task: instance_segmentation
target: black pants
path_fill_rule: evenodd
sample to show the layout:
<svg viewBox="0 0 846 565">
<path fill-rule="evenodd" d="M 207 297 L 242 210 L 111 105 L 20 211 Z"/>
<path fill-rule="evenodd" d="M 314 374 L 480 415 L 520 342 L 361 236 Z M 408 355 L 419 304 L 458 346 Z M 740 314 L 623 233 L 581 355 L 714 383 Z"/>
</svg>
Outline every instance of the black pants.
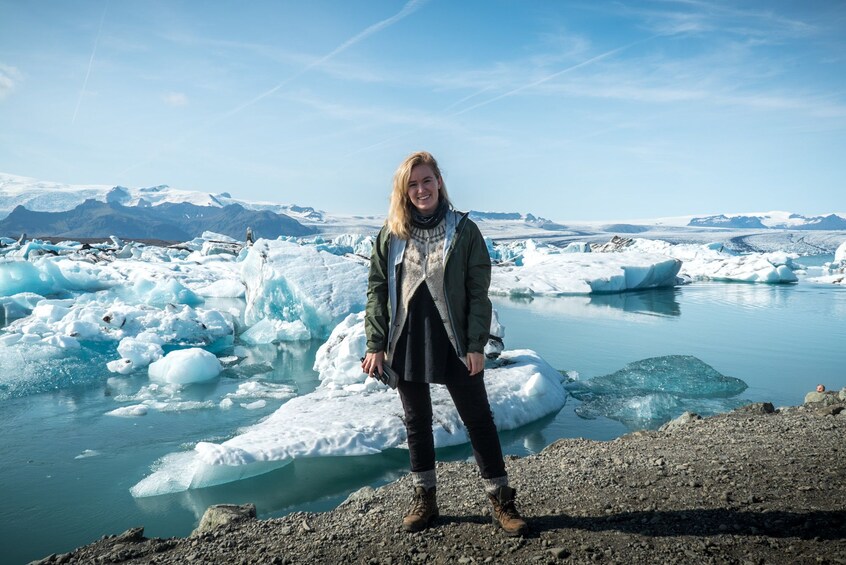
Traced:
<svg viewBox="0 0 846 565">
<path fill-rule="evenodd" d="M 457 379 L 446 385 L 460 417 L 466 428 L 472 445 L 474 456 L 483 478 L 487 479 L 503 477 L 506 473 L 500 444 L 486 392 L 482 373 L 470 377 Z M 412 382 L 401 379 L 398 385 L 401 400 L 403 405 L 412 472 L 422 472 L 435 470 L 435 452 L 432 426 L 433 416 L 429 384 L 424 382 Z"/>
</svg>

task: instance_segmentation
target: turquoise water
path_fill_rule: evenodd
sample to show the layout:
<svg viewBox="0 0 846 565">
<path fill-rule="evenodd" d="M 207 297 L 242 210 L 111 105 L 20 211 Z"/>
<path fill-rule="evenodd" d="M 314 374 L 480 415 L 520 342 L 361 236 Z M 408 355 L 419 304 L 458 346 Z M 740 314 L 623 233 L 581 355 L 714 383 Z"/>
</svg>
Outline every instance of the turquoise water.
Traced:
<svg viewBox="0 0 846 565">
<path fill-rule="evenodd" d="M 383 484 L 404 474 L 408 453 L 396 450 L 373 456 L 299 461 L 272 473 L 234 484 L 185 493 L 135 500 L 128 493 L 129 488 L 149 473 L 150 465 L 162 455 L 190 447 L 199 440 L 221 441 L 279 407 L 279 400 L 260 410 L 196 410 L 172 413 L 153 411 L 141 418 L 111 418 L 103 414 L 115 408 L 117 390 L 102 362 L 98 362 L 82 382 L 63 388 L 0 401 L 4 412 L 0 427 L 0 474 L 3 478 L 3 503 L 0 507 L 0 542 L 10 563 L 21 562 L 72 549 L 106 534 L 144 524 L 148 536 L 187 536 L 209 504 L 255 502 L 262 517 L 278 516 L 297 510 L 325 510 L 333 507 L 361 486 Z M 554 368 L 578 371 L 581 379 L 612 373 L 628 363 L 649 357 L 668 355 L 694 355 L 724 374 L 742 379 L 750 386 L 740 397 L 750 401 L 770 401 L 777 405 L 800 404 L 805 393 L 821 382 L 832 388 L 846 387 L 846 288 L 802 283 L 797 285 L 771 286 L 747 284 L 701 283 L 679 288 L 615 295 L 513 301 L 503 297 L 493 300 L 506 330 L 506 348 L 530 348 L 539 352 Z M 505 452 L 520 455 L 536 452 L 560 437 L 610 439 L 628 431 L 621 423 L 605 418 L 585 420 L 573 413 L 577 402 L 571 398 L 558 414 L 502 435 Z M 274 347 L 263 354 L 275 359 L 271 380 L 292 384 L 304 395 L 318 384 L 311 366 L 318 343 Z M 226 391 L 235 389 L 238 381 L 225 375 L 217 383 L 189 388 L 185 400 L 217 400 Z M 468 446 L 440 450 L 441 459 L 469 459 Z M 147 380 L 135 375 L 123 387 L 136 392 Z"/>
</svg>

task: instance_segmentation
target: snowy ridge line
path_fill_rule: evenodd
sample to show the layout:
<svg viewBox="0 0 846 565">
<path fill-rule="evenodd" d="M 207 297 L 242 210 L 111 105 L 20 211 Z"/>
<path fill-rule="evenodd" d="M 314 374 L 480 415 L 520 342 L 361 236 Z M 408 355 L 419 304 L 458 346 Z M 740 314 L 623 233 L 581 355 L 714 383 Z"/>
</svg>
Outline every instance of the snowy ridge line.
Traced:
<svg viewBox="0 0 846 565">
<path fill-rule="evenodd" d="M 143 205 L 157 205 L 165 203 L 187 203 L 199 206 L 224 207 L 231 204 L 238 204 L 250 210 L 265 210 L 290 216 L 295 219 L 318 224 L 323 222 L 323 212 L 305 206 L 287 205 L 269 202 L 255 202 L 233 198 L 229 192 L 212 194 L 199 191 L 177 189 L 162 185 L 152 187 L 130 188 L 112 185 L 72 185 L 35 179 L 0 172 L 0 217 L 5 217 L 17 206 L 23 206 L 31 211 L 50 212 L 62 212 L 70 210 L 90 199 L 105 202 L 117 203 L 129 207 Z"/>
<path fill-rule="evenodd" d="M 306 206 L 288 205 L 265 201 L 254 201 L 232 197 L 230 192 L 211 193 L 194 190 L 177 189 L 164 185 L 131 188 L 106 184 L 74 185 L 42 180 L 0 172 L 0 219 L 20 204 L 31 211 L 60 212 L 70 210 L 88 199 L 134 206 L 141 204 L 188 203 L 200 206 L 222 207 L 232 204 L 238 204 L 249 210 L 261 211 L 265 210 L 289 216 L 308 226 L 325 228 L 336 234 L 345 230 L 350 232 L 377 231 L 384 221 L 384 214 L 364 215 L 348 215 L 341 213 L 329 213 Z M 827 212 L 813 217 L 785 211 L 697 214 L 669 217 L 585 221 L 581 220 L 551 220 L 529 213 L 485 211 L 470 211 L 471 217 L 496 232 L 512 232 L 512 237 L 529 236 L 534 232 L 559 232 L 563 234 L 584 228 L 600 233 L 620 233 L 629 229 L 658 231 L 667 227 L 701 229 L 811 229 L 846 230 L 846 212 Z"/>
</svg>

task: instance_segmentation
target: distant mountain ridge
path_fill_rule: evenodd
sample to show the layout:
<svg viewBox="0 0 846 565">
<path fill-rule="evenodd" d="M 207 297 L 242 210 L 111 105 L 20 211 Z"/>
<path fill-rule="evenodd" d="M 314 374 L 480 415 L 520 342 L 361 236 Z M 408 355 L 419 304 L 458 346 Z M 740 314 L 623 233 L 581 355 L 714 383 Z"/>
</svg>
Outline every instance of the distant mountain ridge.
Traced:
<svg viewBox="0 0 846 565">
<path fill-rule="evenodd" d="M 136 188 L 108 185 L 72 185 L 46 181 L 4 173 L 0 173 L 0 218 L 5 217 L 17 206 L 24 206 L 28 211 L 49 212 L 64 212 L 72 209 L 89 199 L 105 202 L 117 203 L 127 207 L 142 206 L 156 206 L 166 203 L 189 203 L 199 206 L 223 207 L 235 204 L 249 210 L 264 210 L 288 216 L 302 222 L 317 224 L 324 222 L 323 213 L 310 207 L 262 202 L 251 202 L 233 198 L 228 191 L 215 194 L 196 191 L 174 189 L 166 185 Z"/>
<path fill-rule="evenodd" d="M 115 201 L 105 202 L 89 199 L 71 210 L 59 212 L 42 212 L 29 210 L 23 206 L 17 206 L 7 217 L 0 221 L 0 236 L 17 237 L 24 233 L 29 237 L 92 238 L 113 236 L 129 239 L 153 239 L 177 241 L 185 241 L 201 235 L 206 230 L 244 240 L 248 226 L 257 237 L 274 238 L 281 236 L 302 236 L 316 233 L 316 228 L 304 226 L 293 218 L 266 210 L 249 210 L 238 204 L 232 204 L 221 207 L 211 206 L 200 206 L 186 202 L 176 203 L 168 202 L 154 206 L 147 205 L 125 206 Z"/>
<path fill-rule="evenodd" d="M 68 212 L 90 199 L 104 203 L 115 204 L 134 209 L 157 208 L 166 204 L 191 204 L 196 206 L 222 209 L 235 205 L 246 211 L 258 213 L 264 211 L 287 217 L 319 231 L 346 229 L 351 219 L 362 220 L 363 216 L 328 215 L 311 207 L 294 205 L 284 205 L 271 202 L 254 202 L 233 198 L 229 192 L 212 193 L 174 189 L 165 184 L 138 188 L 109 185 L 73 185 L 44 181 L 0 172 L 0 219 L 9 214 L 19 205 L 29 212 Z M 668 218 L 644 219 L 605 224 L 605 231 L 634 234 L 644 232 L 655 226 L 685 226 L 695 228 L 720 228 L 754 230 L 774 229 L 835 231 L 846 230 L 846 213 L 842 212 L 810 217 L 788 212 L 774 211 L 737 214 L 728 213 L 704 216 L 687 215 Z M 601 222 L 573 222 L 571 227 L 529 213 L 507 212 L 486 212 L 471 210 L 470 217 L 489 226 L 520 226 L 554 232 L 561 232 L 587 226 L 600 226 Z M 378 230 L 384 220 L 384 215 L 366 216 L 371 220 L 373 229 Z M 186 231 L 180 226 L 179 234 Z M 78 228 L 68 227 L 69 232 Z M 244 237 L 239 231 L 237 238 Z"/>
<path fill-rule="evenodd" d="M 705 227 L 743 229 L 779 229 L 802 230 L 846 230 L 846 219 L 835 214 L 820 216 L 809 217 L 797 214 L 732 215 L 719 214 L 711 216 L 695 217 L 689 221 L 688 226 L 695 227 Z"/>
<path fill-rule="evenodd" d="M 557 230 L 563 230 L 567 227 L 544 218 L 529 214 L 523 214 L 516 212 L 483 212 L 474 210 L 470 210 L 468 214 L 470 218 L 476 221 L 521 221 L 528 225 L 542 229 Z"/>
</svg>

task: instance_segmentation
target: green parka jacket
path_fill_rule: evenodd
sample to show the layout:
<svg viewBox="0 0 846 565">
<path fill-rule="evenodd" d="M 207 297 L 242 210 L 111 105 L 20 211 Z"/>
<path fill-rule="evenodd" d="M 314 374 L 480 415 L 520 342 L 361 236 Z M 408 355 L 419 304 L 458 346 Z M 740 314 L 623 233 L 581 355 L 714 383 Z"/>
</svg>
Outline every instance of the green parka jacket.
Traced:
<svg viewBox="0 0 846 565">
<path fill-rule="evenodd" d="M 492 313 L 492 307 L 488 294 L 491 277 L 491 263 L 486 244 L 477 225 L 464 214 L 451 210 L 446 215 L 446 237 L 444 245 L 444 289 L 450 318 L 443 323 L 451 325 L 456 341 L 453 345 L 459 358 L 463 360 L 468 352 L 482 353 L 488 340 Z M 393 352 L 386 351 L 394 334 L 403 328 L 394 327 L 398 282 L 404 253 L 407 241 L 391 235 L 385 225 L 379 233 L 373 248 L 370 265 L 365 323 L 368 352 L 385 351 L 389 360 Z"/>
</svg>

